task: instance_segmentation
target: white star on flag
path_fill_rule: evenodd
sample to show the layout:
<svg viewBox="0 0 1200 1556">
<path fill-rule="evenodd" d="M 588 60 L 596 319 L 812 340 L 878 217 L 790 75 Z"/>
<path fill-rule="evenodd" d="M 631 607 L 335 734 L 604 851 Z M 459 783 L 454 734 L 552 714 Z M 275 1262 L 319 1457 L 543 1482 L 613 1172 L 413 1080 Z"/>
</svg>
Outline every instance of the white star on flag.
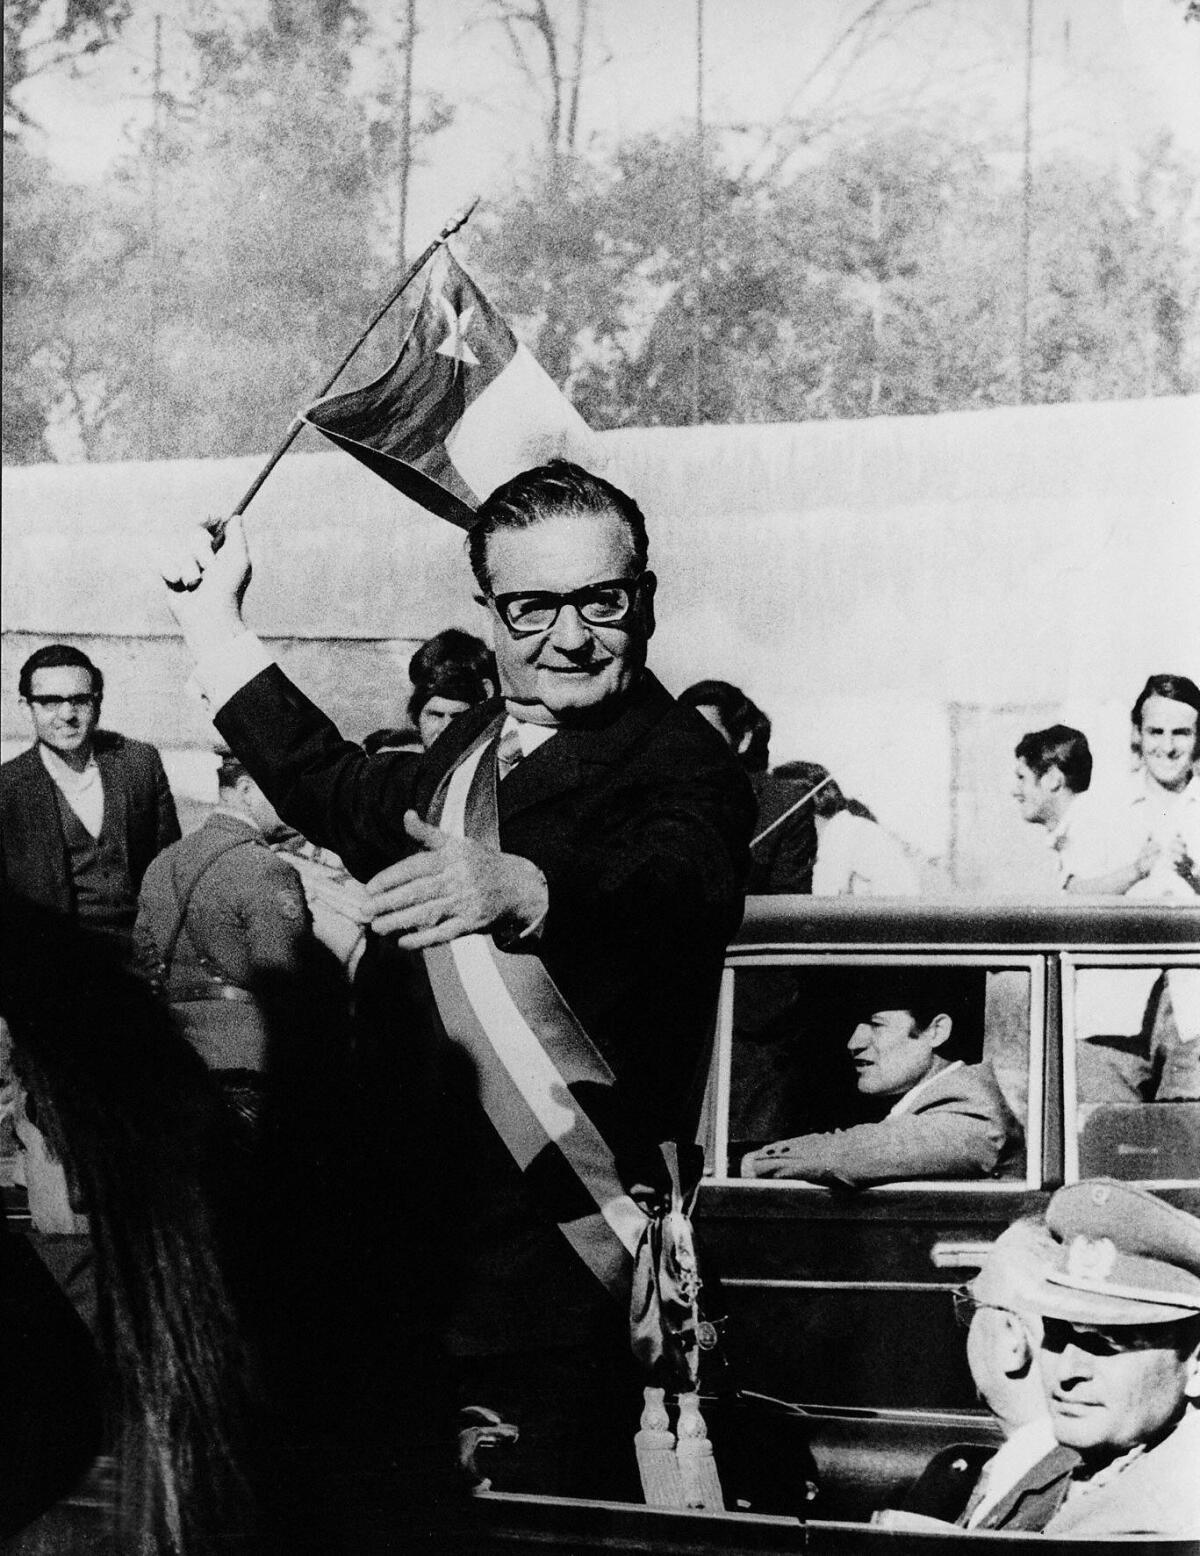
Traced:
<svg viewBox="0 0 1200 1556">
<path fill-rule="evenodd" d="M 436 353 L 471 366 L 479 366 L 479 360 L 466 342 L 464 337 L 475 311 L 474 305 L 466 307 L 461 314 L 457 314 L 451 301 L 442 295 L 439 301 L 446 318 L 447 335 L 444 341 L 436 347 Z"/>
</svg>

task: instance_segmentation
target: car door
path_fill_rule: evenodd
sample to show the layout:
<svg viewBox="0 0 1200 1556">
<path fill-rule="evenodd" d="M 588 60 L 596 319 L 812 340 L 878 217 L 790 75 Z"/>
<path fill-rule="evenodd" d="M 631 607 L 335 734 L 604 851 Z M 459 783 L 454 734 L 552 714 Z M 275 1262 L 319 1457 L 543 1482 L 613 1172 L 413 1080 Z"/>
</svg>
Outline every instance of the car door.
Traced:
<svg viewBox="0 0 1200 1556">
<path fill-rule="evenodd" d="M 1056 1017 L 1058 1005 L 1055 959 L 1041 951 L 979 946 L 945 939 L 851 947 L 746 943 L 744 936 L 729 956 L 722 992 L 707 1115 L 709 1172 L 701 1190 L 697 1216 L 701 1250 L 709 1273 L 708 1310 L 721 1309 L 724 1351 L 740 1387 L 812 1406 L 961 1410 L 977 1405 L 952 1300 L 955 1287 L 971 1277 L 986 1246 L 1017 1216 L 1040 1207 L 1057 1172 L 1060 1124 L 1045 1102 L 1058 1093 L 1057 1045 L 1046 1041 L 1047 1013 Z M 980 1028 L 974 1060 L 989 1064 L 1024 1131 L 1024 1156 L 1006 1176 L 914 1179 L 851 1190 L 798 1181 L 752 1180 L 739 1175 L 740 1157 L 748 1145 L 877 1119 L 856 1092 L 847 1052 L 849 1021 L 844 1009 L 864 982 L 906 977 L 915 971 L 947 983 L 976 984 Z"/>
</svg>

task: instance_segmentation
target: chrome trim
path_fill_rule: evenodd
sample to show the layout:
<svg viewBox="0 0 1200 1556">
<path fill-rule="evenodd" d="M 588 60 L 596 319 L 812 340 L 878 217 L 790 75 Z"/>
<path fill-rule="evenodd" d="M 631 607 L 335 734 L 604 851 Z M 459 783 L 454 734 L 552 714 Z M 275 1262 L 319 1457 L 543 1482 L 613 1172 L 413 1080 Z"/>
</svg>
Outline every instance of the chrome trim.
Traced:
<svg viewBox="0 0 1200 1556">
<path fill-rule="evenodd" d="M 959 1283 L 906 1281 L 809 1280 L 785 1278 L 734 1277 L 722 1276 L 721 1286 L 745 1289 L 778 1290 L 854 1290 L 888 1292 L 911 1291 L 927 1292 L 934 1291 L 955 1292 Z"/>
<path fill-rule="evenodd" d="M 930 1261 L 936 1269 L 967 1267 L 981 1268 L 993 1246 L 992 1241 L 946 1240 L 934 1243 L 930 1251 Z"/>
</svg>

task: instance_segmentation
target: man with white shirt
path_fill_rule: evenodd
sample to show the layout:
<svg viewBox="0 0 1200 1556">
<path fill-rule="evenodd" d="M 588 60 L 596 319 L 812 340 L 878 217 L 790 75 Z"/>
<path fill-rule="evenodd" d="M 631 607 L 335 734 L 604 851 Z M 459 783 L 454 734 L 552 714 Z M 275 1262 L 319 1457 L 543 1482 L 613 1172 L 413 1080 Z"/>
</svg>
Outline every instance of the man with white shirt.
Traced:
<svg viewBox="0 0 1200 1556">
<path fill-rule="evenodd" d="M 1060 1507 L 1079 1455 L 1057 1443 L 1038 1364 L 1044 1283 L 1058 1247 L 1041 1219 L 1025 1218 L 1006 1229 L 989 1248 L 978 1274 L 955 1298 L 957 1315 L 967 1324 L 967 1359 L 976 1389 L 1003 1431 L 1004 1443 L 995 1451 L 976 1443 L 954 1445 L 936 1454 L 898 1507 L 876 1514 L 873 1521 L 894 1528 L 927 1526 L 918 1520 L 935 1519 L 966 1529 L 1040 1531 Z"/>
<path fill-rule="evenodd" d="M 807 1134 L 769 1144 L 743 1157 L 743 1177 L 794 1179 L 852 1187 L 909 1179 L 982 1177 L 1003 1171 L 1018 1153 L 1021 1132 L 987 1063 L 965 1063 L 969 1027 L 976 1023 L 981 1000 L 970 976 L 950 969 L 920 969 L 864 979 L 859 1019 L 848 1042 L 860 1095 L 894 1100 L 885 1118 L 826 1133 Z"/>
<path fill-rule="evenodd" d="M 224 736 L 286 820 L 366 881 L 376 913 L 358 984 L 380 1011 L 401 1076 L 390 1126 L 398 1159 L 389 1179 L 409 1196 L 394 1219 L 410 1280 L 421 1279 L 437 1337 L 450 1349 L 459 1404 L 495 1412 L 521 1433 L 487 1470 L 497 1489 L 584 1495 L 637 1495 L 632 1437 L 642 1405 L 627 1337 L 633 1251 L 646 1220 L 628 1191 L 654 1179 L 657 1142 L 689 1138 L 726 946 L 740 916 L 755 805 L 749 783 L 725 743 L 692 709 L 680 708 L 645 667 L 656 595 L 643 514 L 625 492 L 559 459 L 506 482 L 480 508 L 467 549 L 497 658 L 502 696 L 460 715 L 426 753 L 366 756 L 288 681 L 241 622 L 240 604 L 251 570 L 240 522 L 232 521 L 219 551 L 202 532 L 167 573 L 173 603 Z M 433 1344 L 416 1315 L 405 1350 Z"/>
<path fill-rule="evenodd" d="M 174 803 L 159 754 L 153 746 L 98 728 L 103 691 L 102 673 L 78 648 L 54 643 L 34 652 L 19 671 L 19 694 L 34 737 L 34 746 L 0 767 L 0 882 L 17 896 L 73 917 L 84 927 L 107 933 L 126 943 L 135 918 L 139 885 L 152 858 L 181 835 Z"/>
<path fill-rule="evenodd" d="M 1193 902 L 1200 893 L 1200 780 L 1194 775 L 1200 744 L 1200 687 L 1186 676 L 1156 675 L 1149 677 L 1132 709 L 1131 721 L 1140 738 L 1142 765 L 1129 792 L 1104 804 L 1089 801 L 1085 824 L 1078 828 L 1075 871 L 1066 888 L 1075 893 L 1125 896 L 1131 899 Z"/>
<path fill-rule="evenodd" d="M 1046 830 L 1046 842 L 1055 854 L 1059 884 L 1065 891 L 1077 871 L 1076 821 L 1080 813 L 1076 798 L 1090 789 L 1092 758 L 1086 737 L 1080 731 L 1060 724 L 1024 735 L 1015 748 L 1015 773 L 1013 793 L 1023 820 Z"/>
</svg>

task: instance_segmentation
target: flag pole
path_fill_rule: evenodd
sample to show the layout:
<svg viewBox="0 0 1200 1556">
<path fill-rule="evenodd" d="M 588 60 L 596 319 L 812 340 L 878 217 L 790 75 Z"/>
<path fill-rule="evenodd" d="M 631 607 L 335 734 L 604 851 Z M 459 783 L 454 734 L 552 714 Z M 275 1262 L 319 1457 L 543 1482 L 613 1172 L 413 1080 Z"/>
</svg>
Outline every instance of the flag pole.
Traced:
<svg viewBox="0 0 1200 1556">
<path fill-rule="evenodd" d="M 761 832 L 753 838 L 749 846 L 753 849 L 797 811 L 814 798 L 817 793 L 828 784 L 833 781 L 833 775 L 829 774 L 808 791 Z"/>
<path fill-rule="evenodd" d="M 327 394 L 375 327 L 434 254 L 451 236 L 465 225 L 479 203 L 481 197 L 477 195 L 444 226 L 436 237 L 407 269 L 401 279 L 378 308 L 322 387 L 310 398 L 315 401 Z M 214 551 L 220 548 L 229 519 L 243 514 L 276 465 L 294 441 L 305 424 L 303 416 L 296 416 L 292 422 L 285 436 L 228 518 L 214 518 L 205 525 L 212 536 Z"/>
</svg>

